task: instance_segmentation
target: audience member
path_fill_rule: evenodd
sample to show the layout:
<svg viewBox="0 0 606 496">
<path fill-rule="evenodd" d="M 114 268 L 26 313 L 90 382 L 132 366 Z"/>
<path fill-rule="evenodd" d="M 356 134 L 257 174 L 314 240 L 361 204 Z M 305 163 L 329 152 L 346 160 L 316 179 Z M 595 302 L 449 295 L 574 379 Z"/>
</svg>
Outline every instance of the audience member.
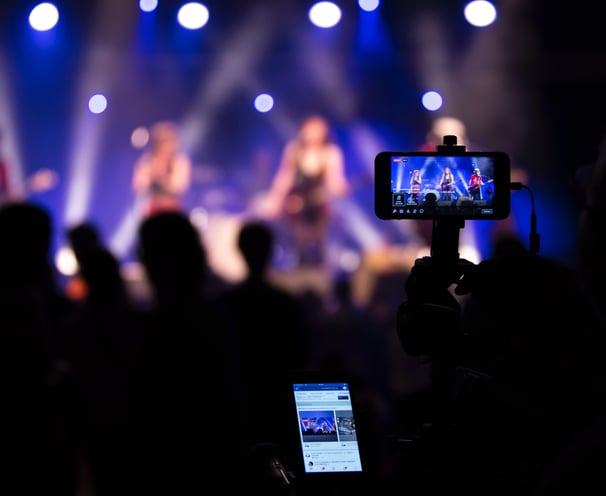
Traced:
<svg viewBox="0 0 606 496">
<path fill-rule="evenodd" d="M 67 232 L 67 238 L 77 261 L 80 263 L 85 256 L 89 253 L 95 251 L 103 246 L 100 233 L 96 225 L 91 222 L 84 221 L 69 228 Z"/>
<path fill-rule="evenodd" d="M 604 282 L 606 275 L 606 265 L 603 258 L 604 248 L 604 241 L 601 231 L 606 212 L 606 202 L 604 198 L 606 191 L 606 134 L 604 134 L 598 148 L 596 160 L 578 171 L 577 184 L 580 195 L 580 210 L 578 222 L 578 266 L 584 292 L 588 297 L 592 306 L 587 312 L 596 314 L 598 322 L 595 327 L 602 332 L 606 332 L 606 291 Z M 534 496 L 554 496 L 574 493 L 579 494 L 599 494 L 606 490 L 602 471 L 606 461 L 606 411 L 597 407 L 580 409 L 579 414 L 585 416 L 584 421 L 577 426 L 576 434 L 563 448 L 553 462 L 545 469 Z M 594 360 L 598 363 L 603 362 L 604 345 L 596 345 L 595 349 L 583 358 L 588 362 Z M 603 376 L 588 375 L 585 380 L 593 382 L 602 380 L 602 388 L 596 395 L 596 403 L 600 404 L 606 396 L 604 389 L 605 381 Z M 574 319 L 574 334 L 571 339 L 582 329 Z"/>
<path fill-rule="evenodd" d="M 70 307 L 57 288 L 50 260 L 50 251 L 52 232 L 52 220 L 47 209 L 33 203 L 15 202 L 0 206 L 0 233 L 3 240 L 0 247 L 0 371 L 3 408 L 3 419 L 1 432 L 3 459 L 0 481 L 2 494 L 26 495 L 51 493 L 68 495 L 75 494 L 75 468 L 74 447 L 71 442 L 70 429 L 63 417 L 62 392 L 58 385 L 57 362 L 57 334 L 63 320 L 70 313 Z"/>
<path fill-rule="evenodd" d="M 141 494 L 197 494 L 216 487 L 228 487 L 233 484 L 233 473 L 238 471 L 234 439 L 242 434 L 231 418 L 235 413 L 231 384 L 232 363 L 228 356 L 225 327 L 217 317 L 215 309 L 208 301 L 205 292 L 209 269 L 204 248 L 198 232 L 185 214 L 175 211 L 155 213 L 143 220 L 138 232 L 138 252 L 153 290 L 153 304 L 145 324 L 140 363 L 135 392 L 136 403 L 134 419 L 139 449 L 133 462 L 137 470 Z"/>
<path fill-rule="evenodd" d="M 296 296 L 272 283 L 269 275 L 274 247 L 274 233 L 270 226 L 261 221 L 250 221 L 242 226 L 237 237 L 237 246 L 246 264 L 247 274 L 244 280 L 221 293 L 217 299 L 230 328 L 230 334 L 234 340 L 233 352 L 237 361 L 237 388 L 240 402 L 238 409 L 240 416 L 238 421 L 242 453 L 244 457 L 259 443 L 270 442 L 285 448 L 284 441 L 290 420 L 281 414 L 288 405 L 286 396 L 289 392 L 285 379 L 290 371 L 304 368 L 307 364 L 309 350 L 307 320 L 302 304 Z"/>
<path fill-rule="evenodd" d="M 379 465 L 384 456 L 385 444 L 391 423 L 391 370 L 385 330 L 379 323 L 384 324 L 368 307 L 356 304 L 353 300 L 351 292 L 351 274 L 343 273 L 334 278 L 332 293 L 333 299 L 330 304 L 316 307 L 316 317 L 314 325 L 308 332 L 310 344 L 310 358 L 312 368 L 323 370 L 339 370 L 347 372 L 355 383 L 356 394 L 364 416 L 361 434 L 364 438 L 368 456 L 366 460 L 368 476 L 383 478 L 385 467 Z"/>
<path fill-rule="evenodd" d="M 81 455 L 90 473 L 92 488 L 96 496 L 136 494 L 137 481 L 133 480 L 131 468 L 135 448 L 132 433 L 133 406 L 131 396 L 135 373 L 137 369 L 142 333 L 143 314 L 131 300 L 120 271 L 119 261 L 109 250 L 102 245 L 96 231 L 88 224 L 82 224 L 70 230 L 70 238 L 79 263 L 79 271 L 87 289 L 83 299 L 79 301 L 73 315 L 66 324 L 64 335 L 64 358 L 70 370 L 70 379 L 77 418 Z"/>
<path fill-rule="evenodd" d="M 457 286 L 457 294 L 465 297 L 461 306 L 460 325 L 451 328 L 450 335 L 432 334 L 435 339 L 444 339 L 443 344 L 434 344 L 430 356 L 441 376 L 434 375 L 434 382 L 441 379 L 440 397 L 433 406 L 441 410 L 430 419 L 434 425 L 424 460 L 426 467 L 442 467 L 436 472 L 449 479 L 452 487 L 468 494 L 531 494 L 543 470 L 577 433 L 595 420 L 600 410 L 604 376 L 601 354 L 604 340 L 604 329 L 597 324 L 575 271 L 554 260 L 519 250 L 512 250 L 468 268 Z M 426 316 L 427 329 L 441 325 L 445 319 L 436 314 L 439 308 L 428 300 L 419 313 Z M 457 311 L 439 313 L 456 317 Z"/>
<path fill-rule="evenodd" d="M 66 235 L 74 256 L 78 265 L 76 273 L 69 277 L 66 282 L 64 291 L 67 297 L 73 300 L 80 300 L 86 297 L 88 289 L 84 278 L 81 272 L 82 259 L 88 253 L 95 250 L 101 246 L 101 237 L 97 227 L 91 222 L 82 222 L 67 229 Z"/>
</svg>

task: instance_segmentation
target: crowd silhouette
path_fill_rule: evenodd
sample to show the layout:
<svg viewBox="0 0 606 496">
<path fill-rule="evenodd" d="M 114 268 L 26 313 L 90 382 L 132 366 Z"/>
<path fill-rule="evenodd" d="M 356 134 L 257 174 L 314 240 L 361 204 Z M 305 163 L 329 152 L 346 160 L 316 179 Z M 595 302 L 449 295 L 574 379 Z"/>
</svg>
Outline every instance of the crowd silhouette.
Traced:
<svg viewBox="0 0 606 496">
<path fill-rule="evenodd" d="M 78 263 L 82 291 L 70 294 L 75 300 L 73 309 L 63 322 L 60 343 L 60 359 L 65 365 L 64 383 L 69 394 L 71 410 L 78 413 L 72 424 L 76 427 L 77 454 L 86 462 L 86 472 L 95 494 L 128 494 L 128 483 L 134 451 L 131 425 L 133 412 L 132 395 L 134 378 L 137 368 L 143 331 L 143 312 L 132 302 L 121 274 L 119 261 L 102 243 L 100 235 L 93 225 L 84 222 L 69 230 L 68 236 Z"/>
<path fill-rule="evenodd" d="M 70 303 L 55 284 L 49 258 L 53 226 L 51 217 L 46 210 L 30 204 L 8 203 L 0 208 L 0 229 L 3 241 L 0 245 L 0 310 L 2 314 L 2 326 L 0 351 L 1 385 L 3 409 L 2 448 L 4 461 L 1 480 L 3 494 L 41 494 L 50 490 L 68 494 L 75 488 L 76 458 L 74 437 L 69 420 L 71 415 L 63 401 L 66 392 L 62 386 L 62 367 L 60 361 L 59 339 L 62 321 L 71 311 Z"/>
<path fill-rule="evenodd" d="M 383 494 L 434 491 L 446 479 L 452 489 L 470 494 L 521 494 L 545 496 L 601 484 L 600 469 L 604 460 L 604 330 L 603 265 L 596 222 L 603 217 L 604 154 L 593 165 L 579 221 L 579 270 L 527 250 L 519 239 L 498 246 L 490 258 L 468 268 L 457 286 L 457 298 L 423 290 L 423 317 L 397 322 L 398 301 L 404 300 L 408 271 L 396 274 L 396 291 L 389 280 L 364 308 L 352 302 L 350 275 L 340 273 L 329 300 L 284 289 L 270 277 L 275 235 L 269 224 L 252 219 L 241 226 L 236 243 L 247 269 L 241 282 L 225 282 L 209 267 L 203 236 L 183 211 L 162 211 L 141 219 L 137 232 L 137 253 L 151 291 L 144 303 L 132 297 L 119 263 L 94 225 L 84 222 L 66 232 L 77 259 L 81 292 L 73 299 L 59 282 L 50 258 L 54 221 L 44 206 L 23 200 L 0 206 L 0 354 L 4 419 L 2 430 L 3 467 L 0 478 L 2 494 L 118 495 L 198 494 L 218 486 L 243 490 L 255 487 L 260 453 L 272 446 L 289 460 L 290 431 L 285 379 L 290 371 L 302 369 L 342 369 L 355 376 L 373 422 L 365 422 L 376 441 L 372 463 L 376 490 Z M 393 357 L 430 363 L 430 380 L 404 394 L 393 389 Z M 397 335 L 422 334 L 425 340 L 391 339 Z M 382 443 L 393 432 L 391 449 Z"/>
</svg>

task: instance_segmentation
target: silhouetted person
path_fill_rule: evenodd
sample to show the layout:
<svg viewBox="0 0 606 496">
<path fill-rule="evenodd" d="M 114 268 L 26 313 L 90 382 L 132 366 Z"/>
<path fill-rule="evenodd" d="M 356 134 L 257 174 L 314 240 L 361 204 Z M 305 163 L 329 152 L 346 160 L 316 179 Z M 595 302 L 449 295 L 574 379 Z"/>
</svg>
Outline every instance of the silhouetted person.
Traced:
<svg viewBox="0 0 606 496">
<path fill-rule="evenodd" d="M 230 326 L 230 332 L 234 339 L 238 361 L 237 388 L 239 392 L 240 436 L 243 456 L 259 442 L 272 442 L 277 444 L 286 450 L 284 434 L 292 420 L 285 415 L 285 395 L 290 392 L 285 380 L 289 371 L 303 368 L 306 364 L 307 339 L 306 320 L 301 304 L 295 296 L 271 283 L 268 277 L 274 249 L 274 234 L 270 227 L 263 222 L 251 221 L 242 226 L 237 238 L 237 246 L 246 263 L 248 273 L 243 281 L 222 293 L 218 300 Z"/>
<path fill-rule="evenodd" d="M 578 268 L 585 293 L 591 301 L 591 310 L 597 314 L 598 328 L 606 330 L 606 263 L 604 257 L 604 238 L 601 231 L 606 217 L 606 133 L 598 145 L 597 156 L 594 162 L 577 170 L 577 175 L 584 174 L 584 177 L 577 177 L 580 195 L 580 209 L 577 229 Z M 587 421 L 580 425 L 576 434 L 562 450 L 550 465 L 546 467 L 537 488 L 536 496 L 555 496 L 567 494 L 602 494 L 606 489 L 603 474 L 603 469 L 606 463 L 606 410 L 597 407 L 591 410 L 586 409 Z M 594 350 L 598 357 L 588 356 L 585 360 L 603 361 L 604 344 Z M 602 376 L 602 390 L 596 395 L 598 404 L 606 397 L 606 382 Z M 587 377 L 594 382 L 600 378 Z"/>
<path fill-rule="evenodd" d="M 434 459 L 454 486 L 467 494 L 529 494 L 535 485 L 541 470 L 569 441 L 577 430 L 592 420 L 599 402 L 596 392 L 600 389 L 603 373 L 601 362 L 603 331 L 596 323 L 575 272 L 559 262 L 523 251 L 513 251 L 484 261 L 466 272 L 458 287 L 460 293 L 470 292 L 462 307 L 460 328 L 451 328 L 451 336 L 442 336 L 449 347 L 439 351 L 451 366 L 452 382 L 442 379 L 444 399 L 437 404 L 441 407 L 440 416 L 433 418 L 442 425 L 435 439 Z M 428 309 L 427 329 L 435 324 Z M 442 375 L 450 372 L 442 369 Z"/>
<path fill-rule="evenodd" d="M 411 339 L 402 340 L 405 350 L 412 349 L 417 356 L 425 355 L 432 361 L 434 400 L 433 428 L 420 445 L 416 460 L 428 455 L 423 466 L 431 467 L 429 481 L 439 474 L 449 480 L 449 486 L 467 494 L 530 494 L 541 476 L 541 472 L 580 430 L 591 424 L 598 415 L 604 376 L 603 354 L 604 328 L 598 324 L 576 272 L 558 261 L 522 250 L 512 250 L 465 268 L 463 278 L 457 281 L 456 293 L 464 298 L 460 306 L 436 276 L 436 267 L 419 265 L 413 269 L 413 277 L 407 282 L 408 302 L 400 308 L 399 333 Z M 443 326 L 448 322 L 455 323 L 448 328 Z"/>
<path fill-rule="evenodd" d="M 69 314 L 69 306 L 57 290 L 50 261 L 50 245 L 52 233 L 52 221 L 47 209 L 31 203 L 19 202 L 4 204 L 0 209 L 0 343 L 0 386 L 2 406 L 1 448 L 3 462 L 0 471 L 0 493 L 5 494 L 75 494 L 75 471 L 72 446 L 62 414 L 61 396 L 57 387 L 58 375 L 55 368 L 57 356 L 57 333 L 62 321 Z"/>
<path fill-rule="evenodd" d="M 81 225 L 70 232 L 74 250 L 79 261 L 79 271 L 87 289 L 84 298 L 78 302 L 77 310 L 66 326 L 64 351 L 66 361 L 69 366 L 76 407 L 81 415 L 78 420 L 81 451 L 90 472 L 94 494 L 98 496 L 132 494 L 137 485 L 132 476 L 132 460 L 135 455 L 131 425 L 133 413 L 132 394 L 134 376 L 138 362 L 142 332 L 143 314 L 131 300 L 121 274 L 119 261 L 109 250 L 102 245 L 96 234 L 88 225 Z"/>
<path fill-rule="evenodd" d="M 103 245 L 99 231 L 96 225 L 90 222 L 85 221 L 77 224 L 69 228 L 67 232 L 68 239 L 76 259 L 80 262 L 83 256 L 88 253 L 102 247 Z"/>
<path fill-rule="evenodd" d="M 347 372 L 355 384 L 356 395 L 360 408 L 358 421 L 363 425 L 360 433 L 366 446 L 366 464 L 367 476 L 382 477 L 382 463 L 387 435 L 385 430 L 392 412 L 388 411 L 390 400 L 390 373 L 388 349 L 383 330 L 368 307 L 356 304 L 352 299 L 351 276 L 346 272 L 335 278 L 332 291 L 333 301 L 329 304 L 316 309 L 317 318 L 309 333 L 311 340 L 310 351 L 312 367 L 321 370 L 338 370 Z"/>
<path fill-rule="evenodd" d="M 319 317 L 310 333 L 312 340 L 310 352 L 313 368 L 345 370 L 381 397 L 388 393 L 389 385 L 389 375 L 387 350 L 382 330 L 378 328 L 377 321 L 366 306 L 357 304 L 352 300 L 351 277 L 346 273 L 335 278 L 332 293 L 333 299 L 331 303 L 316 310 Z"/>
<path fill-rule="evenodd" d="M 68 298 L 75 300 L 79 300 L 85 297 L 88 289 L 80 269 L 82 258 L 88 253 L 102 247 L 101 236 L 97 227 L 91 222 L 85 221 L 67 228 L 66 236 L 78 266 L 76 273 L 69 277 L 65 285 L 65 292 Z"/>
<path fill-rule="evenodd" d="M 204 293 L 209 270 L 205 251 L 198 232 L 186 215 L 179 212 L 161 212 L 144 219 L 138 231 L 139 255 L 153 290 L 153 303 L 144 332 L 141 362 L 136 394 L 138 404 L 135 419 L 140 449 L 136 462 L 140 478 L 141 494 L 201 494 L 205 488 L 232 484 L 228 475 L 237 470 L 233 437 L 241 434 L 230 418 L 234 413 L 231 390 L 231 365 L 228 360 L 224 329 Z"/>
<path fill-rule="evenodd" d="M 495 237 L 492 241 L 492 252 L 491 256 L 498 256 L 505 255 L 509 253 L 521 252 L 526 251 L 525 243 L 517 236 L 513 234 L 507 234 L 507 233 L 500 236 Z"/>
</svg>

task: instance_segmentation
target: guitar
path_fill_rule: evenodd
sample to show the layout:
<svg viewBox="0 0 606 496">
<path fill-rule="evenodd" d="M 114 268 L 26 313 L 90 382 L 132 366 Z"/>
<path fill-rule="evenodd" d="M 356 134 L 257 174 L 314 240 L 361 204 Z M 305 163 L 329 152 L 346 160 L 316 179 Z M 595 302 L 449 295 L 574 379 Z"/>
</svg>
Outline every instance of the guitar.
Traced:
<svg viewBox="0 0 606 496">
<path fill-rule="evenodd" d="M 288 219 L 297 219 L 303 217 L 310 219 L 322 217 L 328 214 L 330 203 L 337 198 L 330 195 L 322 183 L 312 184 L 297 185 L 291 188 L 282 201 L 279 210 L 273 216 L 281 214 Z M 364 174 L 359 176 L 349 177 L 347 190 L 342 196 L 351 196 L 356 190 L 373 186 L 374 184 L 374 177 Z M 263 212 L 265 209 L 264 204 L 268 196 L 267 192 L 256 195 L 251 203 L 253 212 Z"/>
<path fill-rule="evenodd" d="M 440 183 L 442 184 L 440 186 L 442 191 L 447 191 L 451 190 L 454 186 L 456 184 L 459 182 L 461 182 L 461 179 L 456 179 L 453 181 Z"/>
<path fill-rule="evenodd" d="M 480 192 L 481 188 L 481 186 L 489 184 L 493 182 L 495 180 L 491 179 L 490 179 L 485 182 L 485 183 L 478 185 L 473 186 L 469 188 L 469 193 L 472 194 Z"/>
</svg>

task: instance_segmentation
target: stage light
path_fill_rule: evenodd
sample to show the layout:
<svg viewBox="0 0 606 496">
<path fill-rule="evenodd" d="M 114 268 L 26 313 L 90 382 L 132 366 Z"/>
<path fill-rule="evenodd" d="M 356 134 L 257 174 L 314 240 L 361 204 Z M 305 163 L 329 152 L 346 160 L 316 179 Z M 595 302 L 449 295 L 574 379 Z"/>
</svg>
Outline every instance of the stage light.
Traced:
<svg viewBox="0 0 606 496">
<path fill-rule="evenodd" d="M 140 0 L 139 2 L 139 6 L 142 11 L 147 12 L 151 12 L 155 10 L 157 8 L 158 4 L 158 0 Z"/>
<path fill-rule="evenodd" d="M 370 12 L 376 10 L 379 6 L 380 3 L 379 0 L 359 0 L 358 3 L 359 7 L 363 10 Z"/>
<path fill-rule="evenodd" d="M 272 96 L 266 93 L 258 95 L 255 99 L 254 104 L 256 110 L 263 113 L 270 111 L 273 107 L 274 103 L 274 100 Z"/>
<path fill-rule="evenodd" d="M 497 16 L 496 8 L 491 2 L 484 0 L 474 0 L 466 5 L 464 9 L 464 14 L 467 21 L 471 24 L 478 27 L 484 27 L 493 23 Z"/>
<path fill-rule="evenodd" d="M 309 20 L 315 25 L 322 28 L 327 28 L 334 27 L 341 19 L 342 14 L 340 8 L 332 2 L 323 1 L 315 4 L 309 9 Z"/>
<path fill-rule="evenodd" d="M 202 28 L 209 21 L 209 11 L 205 5 L 195 2 L 185 3 L 179 10 L 177 17 L 180 25 L 187 29 L 193 30 Z"/>
<path fill-rule="evenodd" d="M 432 90 L 433 91 L 428 91 L 423 94 L 422 99 L 422 103 L 425 109 L 431 111 L 435 111 L 441 108 L 443 103 L 443 99 L 441 95 L 437 92 Z"/>
<path fill-rule="evenodd" d="M 57 8 L 52 3 L 45 2 L 38 5 L 31 10 L 29 17 L 29 22 L 32 28 L 39 31 L 47 31 L 53 28 L 58 23 L 59 15 Z"/>
<path fill-rule="evenodd" d="M 91 113 L 96 114 L 103 113 L 106 109 L 108 104 L 107 99 L 104 95 L 100 94 L 94 94 L 89 100 L 88 106 Z"/>
</svg>

